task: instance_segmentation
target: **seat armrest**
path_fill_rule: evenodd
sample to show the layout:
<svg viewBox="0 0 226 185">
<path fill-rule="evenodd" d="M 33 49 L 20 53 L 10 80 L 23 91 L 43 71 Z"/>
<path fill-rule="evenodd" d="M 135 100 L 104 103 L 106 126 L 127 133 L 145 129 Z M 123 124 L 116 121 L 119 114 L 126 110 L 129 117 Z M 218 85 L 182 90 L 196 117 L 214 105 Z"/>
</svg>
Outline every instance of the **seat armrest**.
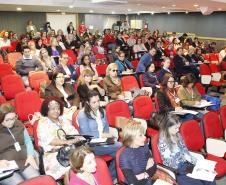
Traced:
<svg viewBox="0 0 226 185">
<path fill-rule="evenodd" d="M 206 149 L 208 154 L 211 154 L 219 157 L 223 157 L 225 155 L 226 151 L 226 144 L 225 140 L 222 139 L 208 138 L 206 140 Z"/>
<path fill-rule="evenodd" d="M 171 176 L 172 178 L 176 180 L 176 178 L 177 170 L 174 169 L 169 167 L 162 164 L 157 164 L 157 168 L 165 172 Z"/>
</svg>

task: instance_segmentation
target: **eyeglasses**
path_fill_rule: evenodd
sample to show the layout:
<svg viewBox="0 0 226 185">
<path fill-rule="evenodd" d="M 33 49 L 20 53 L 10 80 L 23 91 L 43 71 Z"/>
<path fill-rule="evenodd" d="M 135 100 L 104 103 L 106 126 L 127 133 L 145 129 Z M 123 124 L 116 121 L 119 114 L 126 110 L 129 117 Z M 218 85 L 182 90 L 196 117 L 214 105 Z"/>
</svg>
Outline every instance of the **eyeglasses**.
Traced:
<svg viewBox="0 0 226 185">
<path fill-rule="evenodd" d="M 112 72 L 118 72 L 118 70 L 114 70 L 116 69 L 112 70 Z"/>
</svg>

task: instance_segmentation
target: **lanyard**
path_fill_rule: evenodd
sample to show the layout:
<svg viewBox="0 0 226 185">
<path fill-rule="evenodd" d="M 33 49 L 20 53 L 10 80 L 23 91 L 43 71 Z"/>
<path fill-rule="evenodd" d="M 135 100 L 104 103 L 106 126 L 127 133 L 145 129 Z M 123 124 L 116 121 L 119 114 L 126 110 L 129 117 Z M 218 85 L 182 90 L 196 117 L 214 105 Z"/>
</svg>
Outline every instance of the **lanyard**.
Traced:
<svg viewBox="0 0 226 185">
<path fill-rule="evenodd" d="M 171 93 L 169 89 L 169 93 L 175 98 L 176 98 L 176 94 L 174 90 L 174 93 Z"/>
<path fill-rule="evenodd" d="M 192 98 L 193 100 L 194 98 L 194 93 L 192 88 L 191 93 L 189 91 L 187 88 L 188 93 L 191 94 Z"/>
<path fill-rule="evenodd" d="M 8 131 L 12 137 L 15 142 L 17 142 L 14 135 L 13 134 L 9 128 L 7 128 Z"/>
</svg>

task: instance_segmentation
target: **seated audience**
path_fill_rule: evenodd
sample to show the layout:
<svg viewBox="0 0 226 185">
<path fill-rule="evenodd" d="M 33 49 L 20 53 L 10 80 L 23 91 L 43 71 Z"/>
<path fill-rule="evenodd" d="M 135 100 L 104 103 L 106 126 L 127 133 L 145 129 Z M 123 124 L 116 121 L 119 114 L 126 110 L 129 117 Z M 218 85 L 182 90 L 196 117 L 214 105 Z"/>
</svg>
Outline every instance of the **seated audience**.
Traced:
<svg viewBox="0 0 226 185">
<path fill-rule="evenodd" d="M 98 55 L 104 55 L 105 53 L 104 47 L 103 47 L 102 43 L 102 39 L 98 39 L 96 42 L 94 48 L 93 46 L 93 51 L 94 55 L 100 54 Z"/>
<path fill-rule="evenodd" d="M 84 110 L 79 111 L 77 119 L 79 124 L 80 132 L 80 134 L 86 134 L 91 135 L 95 138 L 112 138 L 113 136 L 109 131 L 109 125 L 107 121 L 106 114 L 105 110 L 104 109 L 100 107 L 100 103 L 99 94 L 95 91 L 90 91 L 88 94 L 86 103 L 85 104 Z M 96 155 L 101 155 L 99 156 L 105 155 L 109 155 L 113 157 L 115 159 L 116 153 L 116 152 L 119 148 L 121 145 L 120 143 L 115 141 L 114 144 L 100 146 L 96 146 L 92 147 Z M 111 162 L 109 167 L 111 175 L 113 179 L 113 181 L 116 177 L 115 161 L 116 160 L 111 161 Z"/>
<path fill-rule="evenodd" d="M 161 81 L 163 78 L 165 74 L 169 74 L 173 75 L 171 70 L 169 69 L 170 67 L 171 62 L 169 58 L 167 57 L 165 58 L 164 59 L 162 63 L 163 64 L 162 68 L 158 71 L 157 76 L 158 79 L 161 83 Z"/>
<path fill-rule="evenodd" d="M 133 51 L 135 54 L 135 58 L 141 58 L 143 54 L 147 52 L 147 50 L 144 44 L 144 42 L 143 44 L 141 38 L 138 38 L 136 43 L 133 47 Z"/>
<path fill-rule="evenodd" d="M 146 137 L 145 136 L 145 132 L 146 132 L 144 128 L 141 124 L 133 121 L 132 121 L 127 124 L 123 130 L 123 143 L 125 147 L 120 156 L 120 167 L 124 175 L 126 184 L 143 185 L 152 185 L 156 179 L 154 179 L 154 176 L 157 171 L 157 166 L 153 160 L 151 152 L 150 152 L 148 144 L 145 144 Z M 171 182 L 172 182 L 170 178 L 167 178 L 166 181 Z"/>
<path fill-rule="evenodd" d="M 205 60 L 203 56 L 202 57 L 202 52 L 201 48 L 197 47 L 196 48 L 195 52 L 194 57 L 193 57 L 196 62 L 201 63 L 205 62 Z"/>
<path fill-rule="evenodd" d="M 43 67 L 43 71 L 47 72 L 48 76 L 51 78 L 54 71 L 55 71 L 57 66 L 53 58 L 48 55 L 48 50 L 47 52 L 46 48 L 41 48 L 40 51 L 40 61 Z"/>
<path fill-rule="evenodd" d="M 106 70 L 106 75 L 103 81 L 103 87 L 105 91 L 107 96 L 114 100 L 119 99 L 124 99 L 124 94 L 123 96 L 121 81 L 117 74 L 118 69 L 117 64 L 113 63 L 109 64 Z"/>
<path fill-rule="evenodd" d="M 156 49 L 155 48 L 151 48 L 148 53 L 144 54 L 141 58 L 137 67 L 136 72 L 139 76 L 140 73 L 144 73 L 146 68 L 146 66 L 147 66 L 154 61 L 154 57 L 156 53 Z"/>
<path fill-rule="evenodd" d="M 180 46 L 177 50 L 177 54 L 174 58 L 175 71 L 177 75 L 192 73 L 193 73 L 198 80 L 199 77 L 199 72 L 195 65 L 188 63 L 190 62 L 186 60 L 183 56 L 183 50 Z"/>
<path fill-rule="evenodd" d="M 155 94 L 157 87 L 158 89 L 159 83 L 157 79 L 157 77 L 155 73 L 155 67 L 154 63 L 152 63 L 146 67 L 146 70 L 144 74 L 143 75 L 143 80 L 145 87 L 151 87 L 152 89 L 152 94 Z"/>
<path fill-rule="evenodd" d="M 77 148 L 71 153 L 70 160 L 71 168 L 72 172 L 70 176 L 70 181 L 69 185 L 98 185 L 98 179 L 102 177 L 100 176 L 105 174 L 99 174 L 96 168 L 96 164 L 94 152 L 88 147 L 86 146 L 82 146 Z"/>
<path fill-rule="evenodd" d="M 160 90 L 157 91 L 157 96 L 159 108 L 161 113 L 166 113 L 170 111 L 177 111 L 182 110 L 182 108 L 180 104 L 180 100 L 177 94 L 175 87 L 175 80 L 171 74 L 165 74 L 162 80 L 161 81 L 160 86 Z"/>
<path fill-rule="evenodd" d="M 81 73 L 84 71 L 82 70 L 88 69 L 92 71 L 94 75 L 93 76 L 93 80 L 98 81 L 98 74 L 96 69 L 96 65 L 93 63 L 91 63 L 89 55 L 85 55 L 87 54 L 83 55 L 81 59 L 80 72 Z"/>
<path fill-rule="evenodd" d="M 183 106 L 193 106 L 191 105 L 199 104 L 201 100 L 201 96 L 197 89 L 194 86 L 196 82 L 195 76 L 191 74 L 187 74 L 186 76 L 181 77 L 181 85 L 178 90 L 178 95 L 180 99 Z"/>
<path fill-rule="evenodd" d="M 174 169 L 178 171 L 179 173 L 177 176 L 177 180 L 178 184 L 185 185 L 216 185 L 215 181 L 212 182 L 195 179 L 191 178 L 186 175 L 185 169 L 196 164 L 197 160 L 197 159 L 192 156 L 189 152 L 184 142 L 182 137 L 179 132 L 179 129 L 181 124 L 177 116 L 170 114 L 169 114 L 165 116 L 161 122 L 160 127 L 160 131 L 158 147 L 161 157 L 163 164 Z M 183 170 L 181 169 L 184 168 Z"/>
<path fill-rule="evenodd" d="M 67 167 L 63 167 L 58 161 L 56 157 L 58 152 L 58 149 L 66 145 L 70 145 L 77 142 L 80 139 L 78 138 L 67 140 L 66 140 L 64 136 L 60 137 L 60 134 L 62 130 L 67 134 L 73 135 L 78 134 L 78 131 L 74 128 L 69 120 L 64 118 L 62 115 L 63 115 L 64 108 L 64 104 L 59 98 L 55 97 L 47 97 L 43 102 L 41 108 L 41 113 L 44 118 L 40 118 L 37 129 L 38 140 L 38 144 L 43 148 L 44 152 L 43 158 L 44 162 L 44 166 L 46 175 L 50 175 L 56 179 L 58 179 L 66 173 L 70 168 L 69 166 Z"/>
<path fill-rule="evenodd" d="M 85 69 L 81 74 L 78 80 L 77 87 L 77 91 L 81 102 L 84 107 L 84 104 L 87 100 L 88 94 L 90 90 L 94 90 L 98 92 L 101 97 L 102 100 L 105 94 L 105 90 L 101 88 L 98 84 L 93 81 L 93 72 L 91 70 L 87 69 Z"/>
<path fill-rule="evenodd" d="M 40 50 L 36 48 L 35 42 L 31 40 L 31 41 L 28 42 L 28 47 L 30 48 L 32 57 L 35 57 L 39 59 L 40 51 Z"/>
<path fill-rule="evenodd" d="M 28 44 L 28 39 L 26 35 L 22 35 L 21 34 L 20 39 L 16 46 L 16 51 L 18 52 L 22 52 L 23 51 L 23 47 L 27 46 Z"/>
<path fill-rule="evenodd" d="M 157 41 L 156 44 L 156 53 L 154 59 L 155 61 L 159 62 L 163 61 L 164 57 L 165 57 L 165 53 L 162 47 L 162 42 L 161 41 Z"/>
<path fill-rule="evenodd" d="M 9 38 L 9 32 L 8 31 L 4 31 L 2 34 L 1 38 L 0 39 L 0 48 L 3 47 L 11 46 L 11 42 Z"/>
<path fill-rule="evenodd" d="M 43 68 L 41 64 L 37 58 L 32 57 L 30 48 L 28 46 L 24 46 L 26 47 L 23 47 L 23 54 L 22 58 L 19 59 L 16 63 L 16 72 L 20 75 L 22 76 L 22 80 L 23 80 L 25 86 L 28 87 L 29 85 L 28 76 L 30 72 L 39 71 L 43 70 Z"/>
<path fill-rule="evenodd" d="M 74 51 L 77 51 L 78 50 L 80 46 L 80 42 L 79 42 L 75 40 L 74 41 L 74 36 L 71 32 L 70 34 L 68 34 L 66 41 L 65 40 L 64 44 L 66 48 L 66 49 L 70 49 Z"/>
<path fill-rule="evenodd" d="M 125 58 L 125 53 L 121 51 L 119 53 L 118 60 L 115 61 L 116 65 L 117 63 L 118 69 L 118 76 L 121 76 L 124 71 L 129 72 L 133 72 L 133 68 L 134 69 L 132 65 L 129 60 Z"/>
<path fill-rule="evenodd" d="M 71 64 L 67 64 L 69 59 L 68 54 L 64 52 L 62 52 L 59 59 L 59 65 L 57 67 L 58 72 L 59 72 L 63 73 L 65 77 L 65 81 L 68 82 L 74 83 L 76 80 L 78 76 L 73 65 Z"/>
<path fill-rule="evenodd" d="M 15 160 L 15 161 L 19 168 L 19 170 L 14 172 L 13 175 L 7 178 L 0 181 L 0 185 L 9 185 L 18 184 L 26 180 L 40 175 L 38 170 L 38 166 L 35 160 L 35 151 L 30 137 L 26 129 L 21 121 L 19 121 L 15 111 L 15 109 L 12 105 L 4 103 L 0 107 L 0 155 L 0 161 L 4 161 L 7 167 L 8 161 Z"/>
<path fill-rule="evenodd" d="M 197 62 L 195 57 L 194 50 L 195 50 L 191 45 L 188 50 L 188 53 L 185 57 L 187 61 L 191 64 L 193 64 Z"/>
<path fill-rule="evenodd" d="M 50 41 L 50 44 L 47 48 L 47 49 L 49 56 L 50 56 L 54 59 L 56 64 L 58 65 L 59 63 L 59 57 L 62 52 L 62 48 L 58 45 L 57 39 L 54 37 L 52 37 Z"/>
<path fill-rule="evenodd" d="M 65 79 L 64 74 L 59 72 L 55 72 L 52 76 L 52 80 L 50 85 L 46 87 L 44 96 L 46 97 L 50 96 L 54 96 L 59 98 L 63 101 L 64 105 L 64 107 L 70 108 L 77 109 L 79 105 L 79 100 L 78 96 L 77 96 L 73 86 L 71 84 L 67 83 L 65 83 Z"/>
</svg>

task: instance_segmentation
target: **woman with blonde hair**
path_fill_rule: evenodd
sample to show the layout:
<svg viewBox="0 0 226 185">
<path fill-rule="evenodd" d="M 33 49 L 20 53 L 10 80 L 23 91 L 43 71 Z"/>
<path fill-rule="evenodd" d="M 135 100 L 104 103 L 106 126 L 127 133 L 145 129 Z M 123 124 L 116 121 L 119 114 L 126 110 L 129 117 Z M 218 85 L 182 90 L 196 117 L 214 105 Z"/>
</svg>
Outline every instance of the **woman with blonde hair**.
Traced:
<svg viewBox="0 0 226 185">
<path fill-rule="evenodd" d="M 154 161 L 151 153 L 148 146 L 145 142 L 146 139 L 145 134 L 146 131 L 144 127 L 138 122 L 132 120 L 128 122 L 128 124 L 124 127 L 123 132 L 123 144 L 125 147 L 120 156 L 120 168 L 121 168 L 125 178 L 126 184 L 143 185 L 152 185 L 153 183 L 153 179 L 156 177 L 153 177 L 157 170 L 157 166 Z M 166 181 L 173 183 L 170 178 L 168 180 L 166 177 Z"/>
<path fill-rule="evenodd" d="M 106 76 L 103 81 L 103 87 L 106 92 L 106 95 L 110 97 L 110 98 L 114 100 L 119 99 L 124 99 L 124 94 L 123 96 L 121 81 L 119 77 L 117 75 L 118 71 L 118 67 L 117 64 L 113 63 L 109 64 L 106 70 Z"/>
<path fill-rule="evenodd" d="M 94 73 L 89 69 L 85 69 L 81 74 L 78 80 L 78 86 L 77 91 L 79 95 L 80 99 L 80 103 L 81 101 L 83 106 L 86 101 L 87 101 L 88 94 L 90 90 L 94 90 L 98 92 L 101 98 L 102 97 L 105 95 L 105 90 L 101 88 L 98 84 L 94 83 L 93 79 Z"/>
</svg>

